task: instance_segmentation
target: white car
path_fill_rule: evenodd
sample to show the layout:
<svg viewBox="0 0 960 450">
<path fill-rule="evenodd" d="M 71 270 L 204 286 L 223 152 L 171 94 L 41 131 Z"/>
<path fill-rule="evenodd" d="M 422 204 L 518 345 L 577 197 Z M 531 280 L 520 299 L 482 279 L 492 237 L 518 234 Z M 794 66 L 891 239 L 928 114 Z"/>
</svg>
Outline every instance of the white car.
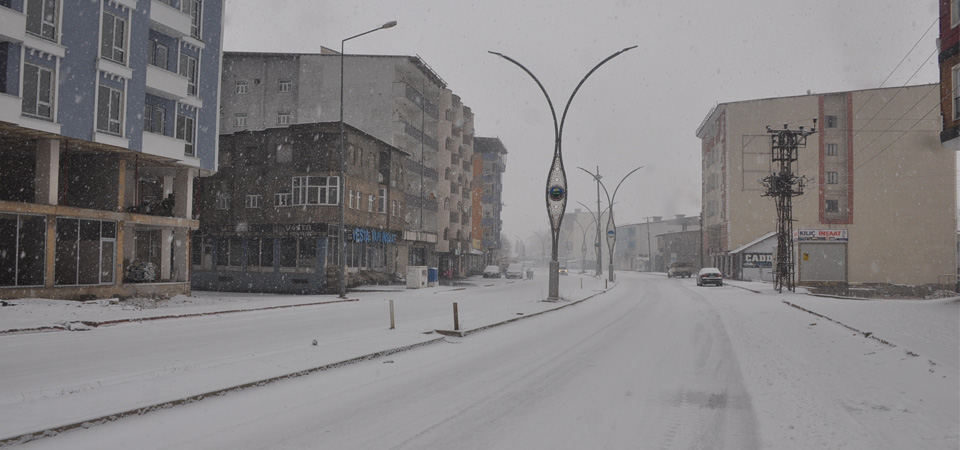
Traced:
<svg viewBox="0 0 960 450">
<path fill-rule="evenodd" d="M 523 274 L 524 272 L 522 264 L 518 263 L 511 263 L 506 270 L 505 276 L 508 279 L 516 278 L 514 279 L 523 279 Z"/>
<path fill-rule="evenodd" d="M 696 281 L 698 286 L 703 286 L 709 284 L 713 284 L 717 286 L 723 286 L 723 276 L 719 269 L 715 268 L 702 268 L 697 275 Z"/>
<path fill-rule="evenodd" d="M 498 265 L 489 265 L 484 269 L 483 274 L 483 278 L 501 278 L 501 271 Z"/>
</svg>

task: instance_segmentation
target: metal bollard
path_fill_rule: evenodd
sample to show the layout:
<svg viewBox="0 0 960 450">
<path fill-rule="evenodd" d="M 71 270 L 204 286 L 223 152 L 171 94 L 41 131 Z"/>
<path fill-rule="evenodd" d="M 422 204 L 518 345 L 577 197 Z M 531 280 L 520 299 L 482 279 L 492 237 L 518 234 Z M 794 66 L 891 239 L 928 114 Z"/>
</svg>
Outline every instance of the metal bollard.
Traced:
<svg viewBox="0 0 960 450">
<path fill-rule="evenodd" d="M 454 301 L 453 306 L 454 330 L 455 331 L 459 331 L 459 327 L 458 308 L 458 303 Z"/>
<path fill-rule="evenodd" d="M 389 300 L 390 325 L 390 330 L 395 329 L 395 315 L 394 304 L 394 300 Z"/>
</svg>

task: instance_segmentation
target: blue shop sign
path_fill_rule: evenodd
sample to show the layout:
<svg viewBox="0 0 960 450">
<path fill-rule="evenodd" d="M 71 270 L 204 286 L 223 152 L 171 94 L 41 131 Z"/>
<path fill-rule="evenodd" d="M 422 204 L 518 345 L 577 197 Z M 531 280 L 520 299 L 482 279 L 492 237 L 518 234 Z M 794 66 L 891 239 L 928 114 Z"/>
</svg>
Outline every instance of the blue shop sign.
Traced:
<svg viewBox="0 0 960 450">
<path fill-rule="evenodd" d="M 393 243 L 397 242 L 397 234 L 376 230 L 371 230 L 359 228 L 355 228 L 352 233 L 354 243 L 355 242 L 389 243 Z"/>
</svg>

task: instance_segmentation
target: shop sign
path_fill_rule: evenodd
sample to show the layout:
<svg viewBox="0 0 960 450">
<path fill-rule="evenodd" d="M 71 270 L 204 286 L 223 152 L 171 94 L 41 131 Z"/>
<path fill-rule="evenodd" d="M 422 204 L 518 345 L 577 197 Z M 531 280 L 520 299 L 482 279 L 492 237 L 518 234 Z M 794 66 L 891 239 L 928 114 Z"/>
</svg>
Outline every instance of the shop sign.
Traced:
<svg viewBox="0 0 960 450">
<path fill-rule="evenodd" d="M 844 229 L 802 229 L 794 232 L 794 240 L 801 242 L 821 241 L 842 242 L 848 242 L 848 230 Z"/>
<path fill-rule="evenodd" d="M 373 230 L 358 228 L 354 228 L 352 233 L 353 242 L 391 243 L 397 242 L 397 234 L 377 230 Z"/>
<path fill-rule="evenodd" d="M 743 253 L 743 268 L 772 268 L 773 257 L 772 253 Z"/>
</svg>

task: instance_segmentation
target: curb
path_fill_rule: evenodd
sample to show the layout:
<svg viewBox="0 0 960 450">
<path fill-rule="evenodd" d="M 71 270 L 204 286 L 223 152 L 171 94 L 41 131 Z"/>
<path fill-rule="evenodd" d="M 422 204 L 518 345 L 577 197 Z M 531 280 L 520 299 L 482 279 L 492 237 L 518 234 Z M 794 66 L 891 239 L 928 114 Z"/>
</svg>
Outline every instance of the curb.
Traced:
<svg viewBox="0 0 960 450">
<path fill-rule="evenodd" d="M 111 320 L 107 321 L 76 321 L 70 323 L 80 323 L 87 326 L 95 328 L 102 326 L 113 325 L 123 323 L 145 322 L 159 320 L 178 319 L 225 314 L 291 308 L 307 306 L 312 306 L 359 301 L 359 299 L 345 299 L 328 301 L 290 305 L 282 305 L 258 308 L 229 310 L 201 313 L 147 317 Z M 45 326 L 43 327 L 20 329 L 0 330 L 0 335 L 42 332 L 65 331 L 69 328 L 62 326 Z"/>
<path fill-rule="evenodd" d="M 0 439 L 0 447 L 4 447 L 23 444 L 47 437 L 52 437 L 64 432 L 81 428 L 89 428 L 93 426 L 116 421 L 129 416 L 139 416 L 151 412 L 170 408 L 175 406 L 197 402 L 209 397 L 218 397 L 230 393 L 267 385 L 280 381 L 301 377 L 315 373 L 366 361 L 437 343 L 444 342 L 445 338 L 442 337 L 423 342 L 381 351 L 345 360 L 295 372 L 193 395 L 178 399 L 141 407 L 77 422 L 27 433 L 16 436 Z"/>
</svg>

